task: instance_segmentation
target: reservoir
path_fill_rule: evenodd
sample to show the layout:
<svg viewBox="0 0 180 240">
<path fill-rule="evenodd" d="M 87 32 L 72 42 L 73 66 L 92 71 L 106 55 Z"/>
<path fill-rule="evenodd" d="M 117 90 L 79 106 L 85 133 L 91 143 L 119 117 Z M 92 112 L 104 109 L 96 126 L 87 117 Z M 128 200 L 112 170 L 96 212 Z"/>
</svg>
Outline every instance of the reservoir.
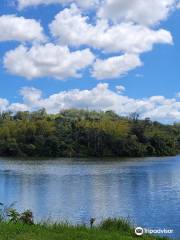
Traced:
<svg viewBox="0 0 180 240">
<path fill-rule="evenodd" d="M 96 218 L 97 223 L 103 219 L 110 217 L 123 217 L 131 219 L 131 223 L 144 228 L 167 229 L 173 229 L 174 233 L 170 237 L 180 237 L 180 156 L 175 157 L 120 159 L 110 159 L 106 160 L 100 159 L 75 159 L 37 160 L 0 159 L 0 202 L 4 203 L 7 205 L 14 203 L 14 207 L 21 211 L 28 209 L 32 210 L 37 221 L 43 221 L 49 219 L 52 221 L 67 221 L 73 224 L 88 224 L 91 217 Z"/>
</svg>

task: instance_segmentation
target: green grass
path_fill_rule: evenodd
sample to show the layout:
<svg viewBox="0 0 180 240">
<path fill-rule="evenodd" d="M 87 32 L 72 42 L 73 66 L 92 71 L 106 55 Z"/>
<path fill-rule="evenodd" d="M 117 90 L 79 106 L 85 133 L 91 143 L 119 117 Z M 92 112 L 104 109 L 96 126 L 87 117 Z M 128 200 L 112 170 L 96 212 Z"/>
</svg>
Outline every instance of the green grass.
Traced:
<svg viewBox="0 0 180 240">
<path fill-rule="evenodd" d="M 135 236 L 134 231 L 127 221 L 123 220 L 112 219 L 108 219 L 98 226 L 91 229 L 85 226 L 73 226 L 66 224 L 46 224 L 28 225 L 24 225 L 20 223 L 12 224 L 14 223 L 3 223 L 5 222 L 0 223 L 0 240 L 122 240 L 129 240 L 133 239 L 138 240 L 140 239 L 149 240 L 167 239 L 165 238 L 147 236 L 139 237 Z"/>
</svg>

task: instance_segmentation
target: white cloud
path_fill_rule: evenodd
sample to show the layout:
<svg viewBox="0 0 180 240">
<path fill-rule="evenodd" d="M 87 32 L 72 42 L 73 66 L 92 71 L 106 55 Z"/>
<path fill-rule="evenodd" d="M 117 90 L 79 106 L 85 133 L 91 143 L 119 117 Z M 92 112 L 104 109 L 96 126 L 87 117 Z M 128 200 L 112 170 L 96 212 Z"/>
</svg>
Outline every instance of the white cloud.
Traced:
<svg viewBox="0 0 180 240">
<path fill-rule="evenodd" d="M 49 43 L 45 45 L 36 45 L 29 49 L 21 45 L 14 50 L 7 52 L 4 58 L 4 65 L 7 70 L 11 73 L 16 75 L 25 77 L 29 79 L 41 77 L 53 77 L 62 80 L 71 77 L 80 77 L 81 75 L 80 71 L 92 64 L 94 60 L 94 56 L 89 49 L 75 51 L 71 53 L 68 47 L 62 46 L 58 46 Z"/>
<path fill-rule="evenodd" d="M 12 112 L 25 111 L 33 111 L 38 109 L 39 105 L 39 101 L 41 101 L 42 96 L 42 92 L 40 90 L 33 87 L 24 87 L 20 90 L 20 94 L 23 98 L 23 103 L 13 103 L 8 106 L 8 108 L 6 105 L 6 109 L 12 111 Z"/>
<path fill-rule="evenodd" d="M 26 7 L 42 5 L 57 4 L 68 5 L 72 3 L 76 4 L 81 8 L 90 8 L 94 7 L 98 10 L 99 8 L 98 15 L 99 17 L 113 20 L 114 22 L 125 21 L 131 21 L 137 23 L 148 25 L 155 24 L 167 18 L 172 10 L 179 7 L 178 0 L 153 0 L 149 1 L 143 0 L 135 0 L 131 1 L 123 0 L 17 0 L 19 9 L 21 10 Z"/>
<path fill-rule="evenodd" d="M 54 4 L 68 4 L 73 2 L 77 3 L 80 7 L 87 8 L 95 6 L 99 3 L 99 0 L 18 0 L 18 5 L 20 9 L 21 9 L 31 6 L 45 5 Z"/>
<path fill-rule="evenodd" d="M 94 64 L 93 69 L 93 74 L 92 72 L 93 77 L 94 77 L 100 80 L 104 79 L 108 79 L 115 78 L 122 76 L 128 72 L 129 71 L 137 67 L 142 66 L 142 62 L 141 61 L 137 55 L 129 54 L 125 54 L 125 55 L 113 57 L 103 60 L 98 59 Z"/>
<path fill-rule="evenodd" d="M 62 80 L 71 77 L 80 77 L 82 71 L 92 65 L 92 76 L 98 79 L 108 79 L 120 77 L 137 67 L 141 66 L 140 54 L 147 52 L 152 50 L 155 44 L 173 44 L 173 39 L 171 33 L 164 29 L 152 28 L 152 24 L 156 23 L 166 18 L 173 7 L 177 6 L 177 0 L 151 0 L 153 1 L 137 0 L 128 1 L 122 0 L 26 0 L 17 0 L 20 9 L 30 6 L 46 5 L 56 3 L 60 4 L 66 7 L 57 14 L 54 19 L 49 25 L 51 35 L 48 40 L 57 44 L 51 43 L 44 45 L 37 45 L 36 41 L 43 41 L 47 40 L 43 33 L 43 29 L 40 23 L 34 19 L 26 19 L 23 17 L 19 17 L 12 15 L 5 15 L 0 17 L 0 41 L 16 40 L 17 41 L 33 41 L 33 45 L 30 49 L 22 45 L 17 48 L 6 53 L 4 60 L 4 66 L 10 73 L 30 79 L 44 77 L 50 77 Z M 89 8 L 95 7 L 92 12 L 84 11 L 84 8 Z M 71 47 L 75 47 L 80 50 L 70 51 Z M 108 53 L 112 53 L 110 58 Z M 97 61 L 94 63 L 95 57 Z"/>
<path fill-rule="evenodd" d="M 180 93 L 179 91 L 176 95 L 177 98 L 180 98 Z"/>
<path fill-rule="evenodd" d="M 24 101 L 26 105 L 30 106 L 34 104 L 35 103 L 36 103 L 40 100 L 42 96 L 42 92 L 38 89 L 31 87 L 32 88 L 28 87 L 25 87 L 21 89 L 20 92 L 20 93 L 23 97 L 23 101 Z"/>
<path fill-rule="evenodd" d="M 7 108 L 9 104 L 8 100 L 1 98 L 0 99 L 0 112 L 7 110 Z"/>
<path fill-rule="evenodd" d="M 120 85 L 117 85 L 116 88 L 116 92 L 119 94 L 121 94 L 126 90 L 124 86 Z"/>
<path fill-rule="evenodd" d="M 143 99 L 136 99 L 128 97 L 110 90 L 107 83 L 101 83 L 92 89 L 88 90 L 83 90 L 75 89 L 67 91 L 62 91 L 56 94 L 51 95 L 47 98 L 43 98 L 40 90 L 33 88 L 24 88 L 20 91 L 23 98 L 23 104 L 15 103 L 7 105 L 8 104 L 7 100 L 3 100 L 3 107 L 5 106 L 7 110 L 12 109 L 20 110 L 24 109 L 33 110 L 41 108 L 45 108 L 49 113 L 57 113 L 63 109 L 76 108 L 83 109 L 102 110 L 104 111 L 109 110 L 113 110 L 117 113 L 121 115 L 128 115 L 133 112 L 139 112 L 142 118 L 149 117 L 155 120 L 171 122 L 176 121 L 180 121 L 180 102 L 173 98 L 172 99 L 168 99 L 162 96 L 154 96 L 149 98 Z"/>
<path fill-rule="evenodd" d="M 8 111 L 9 110 L 13 112 L 24 111 L 28 111 L 29 109 L 27 105 L 19 103 L 13 103 L 8 107 Z"/>
<path fill-rule="evenodd" d="M 43 33 L 43 29 L 39 22 L 33 19 L 27 19 L 23 17 L 18 17 L 14 15 L 3 15 L 1 16 L 0 17 L 0 41 L 8 41 L 12 40 L 19 41 L 44 41 L 45 39 L 45 37 Z"/>
<path fill-rule="evenodd" d="M 144 26 L 131 23 L 123 23 L 115 25 L 110 25 L 107 20 L 97 21 L 96 25 L 92 25 L 89 21 L 88 16 L 82 16 L 81 12 L 75 5 L 71 5 L 71 8 L 67 8 L 57 14 L 54 20 L 50 25 L 50 29 L 54 37 L 58 38 L 61 44 L 76 46 L 86 45 L 109 52 L 120 52 L 141 53 L 152 50 L 154 44 L 163 43 L 168 44 L 172 44 L 173 40 L 172 39 L 171 33 L 163 29 L 157 30 L 153 30 Z"/>
<path fill-rule="evenodd" d="M 167 18 L 169 14 L 175 7 L 177 1 L 175 0 L 133 0 L 129 1 L 125 0 L 105 0 L 100 9 L 98 15 L 99 16 L 103 18 L 108 18 L 114 21 L 115 22 L 126 21 L 130 21 L 141 24 L 147 25 L 151 25 L 156 24 L 163 20 Z"/>
</svg>

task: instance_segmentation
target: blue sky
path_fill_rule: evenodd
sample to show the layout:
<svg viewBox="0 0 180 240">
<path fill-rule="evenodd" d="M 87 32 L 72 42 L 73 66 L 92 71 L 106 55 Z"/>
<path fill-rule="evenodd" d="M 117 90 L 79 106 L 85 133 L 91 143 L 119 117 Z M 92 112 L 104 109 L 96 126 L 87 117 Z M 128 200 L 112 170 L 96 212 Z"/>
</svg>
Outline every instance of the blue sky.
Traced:
<svg viewBox="0 0 180 240">
<path fill-rule="evenodd" d="M 180 120 L 180 86 L 179 82 L 180 72 L 180 30 L 179 25 L 180 17 L 179 2 L 174 0 L 157 0 L 157 12 L 144 0 L 144 6 L 147 17 L 142 16 L 138 6 L 143 0 L 135 0 L 135 7 L 125 4 L 126 0 L 107 0 L 103 2 L 92 0 L 87 0 L 91 4 L 84 6 L 81 0 L 72 1 L 50 0 L 51 4 L 43 5 L 41 0 L 30 0 L 24 1 L 2 0 L 0 7 L 0 54 L 1 58 L 0 71 L 0 110 L 33 110 L 44 106 L 50 112 L 58 112 L 60 109 L 74 107 L 106 110 L 111 109 L 123 115 L 127 115 L 134 110 L 138 111 L 143 117 L 150 117 L 156 120 L 172 122 Z M 33 47 L 37 54 L 36 59 L 40 48 L 44 53 L 49 62 L 44 63 L 44 59 L 30 60 L 23 66 Z M 99 29 L 97 30 L 98 21 L 104 21 L 108 26 L 106 30 L 112 29 L 108 36 L 108 40 L 112 35 L 112 42 L 105 44 L 107 39 L 102 29 L 104 24 L 99 23 Z M 70 26 L 68 21 L 75 16 L 74 21 L 78 20 L 82 27 Z M 48 53 L 50 46 L 47 44 L 52 44 L 54 50 L 59 49 L 56 56 Z M 66 33 L 71 27 L 71 33 L 77 34 L 76 39 Z M 154 38 L 153 42 L 143 42 L 149 33 L 149 38 Z M 123 86 L 126 91 L 117 92 L 117 86 Z M 125 37 L 121 33 L 122 26 L 128 32 Z M 74 52 L 80 65 L 72 61 Z M 134 43 L 133 38 L 139 37 L 143 41 Z M 125 39 L 125 43 L 119 44 L 112 50 L 112 46 Z M 67 69 L 57 70 L 62 68 L 61 64 L 68 64 Z M 122 9 L 119 16 L 115 11 L 118 7 Z M 90 32 L 97 33 L 97 42 Z M 68 55 L 64 55 L 64 48 L 68 49 Z M 155 35 L 160 29 L 166 32 Z M 31 22 L 26 22 L 27 18 L 33 21 L 31 28 Z M 24 50 L 20 51 L 15 51 L 21 46 Z M 71 68 L 75 69 L 73 73 L 68 72 Z M 67 61 L 61 63 L 61 57 Z M 78 89 L 76 95 L 72 89 Z M 131 7 L 136 14 L 133 16 Z M 35 70 L 31 69 L 33 63 Z M 82 73 L 78 78 L 77 73 Z M 28 36 L 27 32 L 33 32 Z M 49 26 L 53 23 L 54 28 Z M 118 31 L 112 30 L 117 27 Z M 21 51 L 25 51 L 24 56 Z M 124 56 L 128 57 L 124 61 Z M 57 72 L 53 72 L 56 67 Z M 84 20 L 85 16 L 89 18 Z M 117 36 L 113 37 L 116 32 Z M 148 33 L 146 31 L 154 31 Z"/>
</svg>

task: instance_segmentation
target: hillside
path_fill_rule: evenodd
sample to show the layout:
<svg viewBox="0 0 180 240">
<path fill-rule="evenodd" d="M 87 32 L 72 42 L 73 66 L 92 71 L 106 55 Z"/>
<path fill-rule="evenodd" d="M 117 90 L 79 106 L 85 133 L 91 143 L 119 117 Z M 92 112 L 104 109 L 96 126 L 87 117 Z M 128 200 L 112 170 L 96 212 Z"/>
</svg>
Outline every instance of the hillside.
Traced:
<svg viewBox="0 0 180 240">
<path fill-rule="evenodd" d="M 18 112 L 14 114 L 7 112 L 0 113 L 0 156 L 17 156 L 40 157 L 131 157 L 154 156 L 164 156 L 175 155 L 180 152 L 180 124 L 168 125 L 164 125 L 158 122 L 154 122 L 149 119 L 140 120 L 138 114 L 134 113 L 127 117 L 123 117 L 119 116 L 112 111 L 100 112 L 73 109 L 61 111 L 59 114 L 47 114 L 44 109 L 34 112 Z"/>
</svg>

